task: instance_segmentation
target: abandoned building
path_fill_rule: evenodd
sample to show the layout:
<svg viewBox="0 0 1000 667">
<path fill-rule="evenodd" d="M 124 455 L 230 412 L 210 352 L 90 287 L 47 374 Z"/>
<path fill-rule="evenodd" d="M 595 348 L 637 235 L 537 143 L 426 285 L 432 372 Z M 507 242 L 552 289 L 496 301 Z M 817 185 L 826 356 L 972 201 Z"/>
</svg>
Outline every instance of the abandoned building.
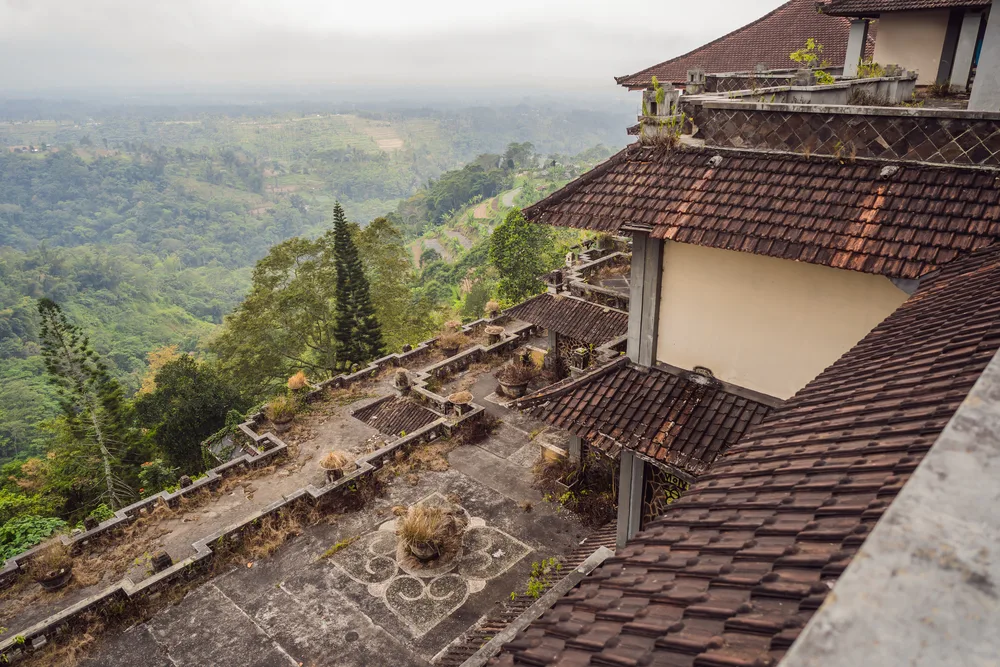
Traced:
<svg viewBox="0 0 1000 667">
<path fill-rule="evenodd" d="M 752 72 L 756 69 L 774 71 L 796 67 L 789 54 L 803 47 L 808 39 L 814 39 L 824 46 L 823 57 L 836 67 L 843 66 L 852 28 L 849 18 L 818 12 L 816 0 L 791 0 L 753 22 L 689 52 L 629 75 L 616 77 L 616 83 L 630 90 L 648 89 L 655 75 L 661 84 L 683 88 L 687 83 L 688 71 L 695 70 L 716 73 L 739 72 Z M 874 51 L 877 29 L 873 27 L 869 32 L 865 47 L 866 56 L 870 58 Z"/>
<path fill-rule="evenodd" d="M 0 644 L 3 655 L 15 661 L 92 630 L 91 619 L 137 615 L 88 647 L 82 665 L 368 665 L 474 667 L 619 665 L 724 667 L 989 664 L 996 661 L 997 582 L 996 454 L 1000 445 L 1000 80 L 999 22 L 989 23 L 987 3 L 940 0 L 832 0 L 821 5 L 793 0 L 749 26 L 684 56 L 617 80 L 645 97 L 633 144 L 525 211 L 530 221 L 600 233 L 600 238 L 545 278 L 546 292 L 470 323 L 449 323 L 439 336 L 301 391 L 312 409 L 289 426 L 257 412 L 226 441 L 208 444 L 221 463 L 205 477 L 144 499 L 70 539 L 79 559 L 120 549 L 123 529 L 157 558 L 130 562 L 48 599 L 23 583 L 33 552 L 8 560 L 0 581 L 23 592 L 0 606 L 11 631 Z M 535 485 L 537 471 L 551 464 L 578 471 L 596 461 L 614 472 L 613 518 L 596 528 Z M 834 68 L 791 70 L 782 58 L 810 37 L 825 40 Z M 416 515 L 438 517 L 450 532 L 448 540 L 407 538 L 407 520 Z M 934 58 L 907 62 L 901 34 L 933 34 Z M 580 476 L 556 480 L 568 497 L 591 493 Z M 941 84 L 963 90 L 972 92 L 940 100 Z M 899 62 L 858 64 L 879 53 Z"/>
</svg>

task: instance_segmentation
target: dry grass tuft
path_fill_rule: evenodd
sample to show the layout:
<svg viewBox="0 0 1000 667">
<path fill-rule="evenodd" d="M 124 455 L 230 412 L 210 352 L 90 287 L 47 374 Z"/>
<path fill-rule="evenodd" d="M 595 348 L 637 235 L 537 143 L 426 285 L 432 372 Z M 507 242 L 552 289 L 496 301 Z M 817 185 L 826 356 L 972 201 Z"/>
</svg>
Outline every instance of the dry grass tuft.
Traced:
<svg viewBox="0 0 1000 667">
<path fill-rule="evenodd" d="M 23 664 L 27 667 L 75 667 L 85 658 L 91 646 L 96 642 L 97 638 L 104 630 L 104 623 L 95 615 L 84 628 L 74 633 L 65 641 L 51 642 L 42 651 L 31 654 Z"/>
<path fill-rule="evenodd" d="M 416 505 L 410 507 L 406 515 L 397 520 L 396 532 L 398 540 L 397 557 L 407 560 L 412 567 L 436 566 L 455 556 L 461 546 L 462 536 L 467 524 L 465 517 L 457 510 L 448 510 L 443 508 Z M 421 560 L 414 555 L 419 551 L 433 555 L 428 559 Z"/>
<path fill-rule="evenodd" d="M 327 470 L 343 470 L 349 467 L 353 467 L 354 461 L 350 454 L 341 450 L 334 450 L 324 455 L 320 461 L 320 466 Z"/>
<path fill-rule="evenodd" d="M 287 382 L 288 389 L 292 391 L 298 391 L 307 388 L 309 384 L 307 376 L 303 371 L 299 371 L 290 377 Z"/>
</svg>

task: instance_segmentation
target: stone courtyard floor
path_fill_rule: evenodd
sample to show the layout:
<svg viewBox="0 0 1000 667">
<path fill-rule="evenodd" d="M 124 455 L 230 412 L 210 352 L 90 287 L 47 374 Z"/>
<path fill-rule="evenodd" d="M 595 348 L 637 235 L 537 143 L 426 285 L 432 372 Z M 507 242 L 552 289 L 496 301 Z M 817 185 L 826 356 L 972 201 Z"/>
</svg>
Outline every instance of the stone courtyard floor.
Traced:
<svg viewBox="0 0 1000 667">
<path fill-rule="evenodd" d="M 478 476 L 489 467 L 464 464 L 477 456 L 477 446 L 464 446 L 451 451 L 448 471 L 421 473 L 415 485 L 398 477 L 386 494 L 359 512 L 340 516 L 331 524 L 316 524 L 282 546 L 275 554 L 248 567 L 241 565 L 198 587 L 177 604 L 119 635 L 102 637 L 82 664 L 88 667 L 172 666 L 267 667 L 282 665 L 328 666 L 427 665 L 434 656 L 514 592 L 524 590 L 533 562 L 572 551 L 588 533 L 573 516 L 537 501 L 537 492 L 504 475 Z M 437 504 L 455 502 L 470 520 L 461 556 L 442 571 L 412 572 L 396 561 L 392 507 L 417 503 Z M 333 544 L 354 539 L 351 544 L 327 558 L 321 557 Z M 526 481 L 529 469 L 498 456 L 521 468 Z"/>
</svg>

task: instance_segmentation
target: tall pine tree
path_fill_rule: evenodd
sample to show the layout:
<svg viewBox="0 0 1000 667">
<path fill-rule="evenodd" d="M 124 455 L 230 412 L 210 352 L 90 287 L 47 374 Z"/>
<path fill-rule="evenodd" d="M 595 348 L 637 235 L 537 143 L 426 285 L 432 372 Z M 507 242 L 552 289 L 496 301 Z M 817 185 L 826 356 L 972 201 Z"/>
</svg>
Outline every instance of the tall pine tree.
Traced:
<svg viewBox="0 0 1000 667">
<path fill-rule="evenodd" d="M 370 293 L 370 289 L 357 248 L 352 238 L 344 212 L 338 201 L 334 208 L 334 256 L 336 271 L 336 296 L 337 312 L 335 330 L 335 338 L 338 344 L 338 359 L 353 364 L 360 364 L 383 355 L 385 350 L 380 324 L 376 316 Z"/>
<path fill-rule="evenodd" d="M 88 339 L 79 328 L 69 323 L 59 305 L 48 299 L 39 299 L 38 306 L 41 322 L 42 355 L 51 381 L 57 389 L 68 435 L 81 467 L 89 468 L 81 477 L 96 480 L 99 486 L 98 497 L 114 509 L 121 507 L 135 493 L 121 478 L 121 453 L 138 447 L 141 436 L 128 423 L 123 392 L 118 382 L 111 377 L 106 366 L 89 344 Z"/>
</svg>

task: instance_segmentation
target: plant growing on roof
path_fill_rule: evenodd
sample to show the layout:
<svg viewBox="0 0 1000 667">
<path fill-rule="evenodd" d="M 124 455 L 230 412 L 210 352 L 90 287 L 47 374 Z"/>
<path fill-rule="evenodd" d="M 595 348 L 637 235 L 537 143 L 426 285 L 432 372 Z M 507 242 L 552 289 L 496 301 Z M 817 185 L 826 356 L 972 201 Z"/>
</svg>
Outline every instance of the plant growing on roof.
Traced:
<svg viewBox="0 0 1000 667">
<path fill-rule="evenodd" d="M 72 575 L 73 560 L 67 547 L 59 541 L 54 541 L 53 543 L 36 552 L 26 565 L 26 572 L 46 590 L 56 590 L 66 585 L 69 581 Z"/>
<path fill-rule="evenodd" d="M 287 394 L 278 394 L 267 405 L 264 410 L 265 415 L 275 426 L 280 433 L 288 429 L 298 410 L 298 402 L 294 397 Z"/>
<path fill-rule="evenodd" d="M 828 60 L 820 60 L 824 49 L 823 45 L 818 42 L 813 38 L 808 38 L 804 47 L 789 54 L 791 60 L 802 64 L 809 68 L 813 68 L 818 67 L 822 68 L 829 67 L 830 64 Z"/>
<path fill-rule="evenodd" d="M 447 560 L 457 553 L 467 522 L 461 511 L 421 505 L 416 505 L 409 508 L 406 515 L 397 520 L 396 532 L 399 545 L 400 557 L 405 558 L 418 567 Z"/>
</svg>

